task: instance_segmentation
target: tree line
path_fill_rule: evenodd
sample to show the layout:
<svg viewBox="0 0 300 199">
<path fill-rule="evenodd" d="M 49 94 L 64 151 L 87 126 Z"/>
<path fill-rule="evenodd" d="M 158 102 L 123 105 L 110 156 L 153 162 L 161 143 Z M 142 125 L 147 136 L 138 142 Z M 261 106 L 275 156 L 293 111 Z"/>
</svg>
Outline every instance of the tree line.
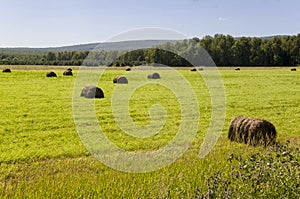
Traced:
<svg viewBox="0 0 300 199">
<path fill-rule="evenodd" d="M 179 41 L 175 43 L 167 43 L 147 49 L 140 49 L 128 51 L 107 50 L 83 51 L 41 52 L 13 51 L 8 52 L 4 50 L 0 51 L 0 65 L 59 65 L 66 66 L 70 65 L 103 66 L 127 66 L 150 65 L 156 63 L 171 66 L 211 65 L 213 62 L 218 66 L 295 66 L 300 65 L 300 34 L 292 36 L 276 36 L 268 39 L 253 37 L 245 37 L 235 38 L 229 35 L 217 34 L 213 36 L 206 36 L 202 39 L 194 38 L 187 40 Z"/>
</svg>

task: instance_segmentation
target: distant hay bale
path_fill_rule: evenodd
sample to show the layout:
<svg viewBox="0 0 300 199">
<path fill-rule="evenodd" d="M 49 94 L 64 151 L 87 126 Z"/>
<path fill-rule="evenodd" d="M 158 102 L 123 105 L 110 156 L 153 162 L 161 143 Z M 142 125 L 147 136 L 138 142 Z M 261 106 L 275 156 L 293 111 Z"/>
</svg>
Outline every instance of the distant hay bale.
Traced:
<svg viewBox="0 0 300 199">
<path fill-rule="evenodd" d="M 239 68 L 235 68 L 236 71 L 239 71 L 241 69 Z"/>
<path fill-rule="evenodd" d="M 131 71 L 131 68 L 126 68 L 126 71 Z"/>
<path fill-rule="evenodd" d="M 197 69 L 200 71 L 201 71 L 205 70 L 202 68 Z"/>
<path fill-rule="evenodd" d="M 155 72 L 153 73 L 148 75 L 148 79 L 160 79 L 161 78 L 159 74 Z"/>
<path fill-rule="evenodd" d="M 291 71 L 297 71 L 297 69 L 295 68 L 291 68 Z"/>
<path fill-rule="evenodd" d="M 66 76 L 73 76 L 73 75 L 72 71 L 71 71 L 67 69 L 67 70 L 63 72 L 63 75 Z"/>
<path fill-rule="evenodd" d="M 276 131 L 275 126 L 271 123 L 269 121 L 255 118 L 251 118 L 243 116 L 236 116 L 231 122 L 228 132 L 228 138 L 229 140 L 253 146 L 261 145 L 264 146 L 275 144 L 276 138 Z"/>
<path fill-rule="evenodd" d="M 195 68 L 194 67 L 193 69 L 189 70 L 193 72 L 198 70 Z"/>
<path fill-rule="evenodd" d="M 65 70 L 72 71 L 72 68 L 68 68 Z"/>
<path fill-rule="evenodd" d="M 3 72 L 10 73 L 12 71 L 8 68 L 6 68 L 1 71 Z"/>
<path fill-rule="evenodd" d="M 56 73 L 52 71 L 51 72 L 47 72 L 46 76 L 49 77 L 57 77 Z"/>
<path fill-rule="evenodd" d="M 128 84 L 128 81 L 126 77 L 124 76 L 117 76 L 113 79 L 113 83 L 120 84 Z"/>
<path fill-rule="evenodd" d="M 95 86 L 85 86 L 82 90 L 80 97 L 81 95 L 81 97 L 90 98 L 104 98 L 104 94 L 102 90 L 99 88 Z"/>
</svg>

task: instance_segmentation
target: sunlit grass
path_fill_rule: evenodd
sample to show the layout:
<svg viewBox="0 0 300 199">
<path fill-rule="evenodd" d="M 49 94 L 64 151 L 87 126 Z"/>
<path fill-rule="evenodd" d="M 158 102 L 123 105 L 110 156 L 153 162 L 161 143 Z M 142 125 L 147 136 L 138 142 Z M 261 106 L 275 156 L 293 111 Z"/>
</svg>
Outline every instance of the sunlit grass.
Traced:
<svg viewBox="0 0 300 199">
<path fill-rule="evenodd" d="M 46 70 L 13 70 L 11 74 L 0 73 L 0 197 L 20 197 L 85 198 L 190 198 L 195 196 L 196 191 L 205 192 L 207 188 L 206 179 L 219 169 L 230 175 L 231 166 L 227 160 L 231 153 L 246 156 L 256 153 L 263 153 L 264 149 L 251 147 L 236 143 L 230 143 L 226 138 L 227 129 L 231 119 L 238 115 L 242 115 L 266 119 L 274 124 L 278 132 L 278 141 L 290 140 L 292 146 L 300 146 L 299 134 L 300 102 L 300 83 L 299 72 L 292 72 L 288 70 L 221 70 L 226 92 L 226 113 L 225 124 L 222 135 L 209 155 L 202 159 L 198 158 L 198 153 L 208 128 L 211 115 L 211 102 L 208 89 L 199 74 L 184 70 L 178 70 L 191 84 L 197 96 L 200 113 L 200 118 L 196 138 L 191 145 L 189 150 L 173 164 L 158 171 L 142 174 L 125 173 L 111 169 L 93 158 L 83 145 L 77 133 L 73 118 L 72 107 L 72 101 L 73 87 L 78 71 L 74 71 L 74 77 L 62 77 L 63 70 L 55 70 L 59 78 L 46 78 Z M 108 70 L 103 75 L 98 85 L 105 92 L 105 98 L 96 100 L 96 108 L 97 118 L 105 134 L 117 145 L 128 150 L 154 150 L 166 145 L 174 136 L 180 124 L 179 110 L 180 106 L 178 101 L 171 90 L 155 84 L 147 84 L 136 90 L 131 97 L 129 114 L 137 125 L 146 125 L 150 124 L 149 110 L 153 104 L 160 103 L 168 113 L 164 128 L 158 134 L 151 138 L 142 139 L 133 137 L 124 133 L 115 122 L 111 107 L 113 91 L 117 85 L 111 84 L 114 76 L 127 73 L 122 70 Z M 162 71 L 162 76 L 167 75 L 169 71 Z M 148 83 L 147 79 L 143 77 L 143 82 Z"/>
</svg>

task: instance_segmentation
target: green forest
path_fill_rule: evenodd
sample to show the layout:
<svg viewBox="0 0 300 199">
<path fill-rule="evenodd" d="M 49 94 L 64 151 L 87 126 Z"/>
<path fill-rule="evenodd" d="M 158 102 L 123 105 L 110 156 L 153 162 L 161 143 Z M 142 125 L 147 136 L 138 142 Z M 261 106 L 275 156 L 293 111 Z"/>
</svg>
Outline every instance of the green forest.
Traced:
<svg viewBox="0 0 300 199">
<path fill-rule="evenodd" d="M 270 38 L 248 37 L 243 37 L 235 38 L 229 35 L 217 34 L 213 36 L 206 36 L 201 39 L 197 38 L 175 42 L 168 42 L 164 44 L 154 46 L 151 48 L 131 50 L 103 50 L 81 51 L 54 51 L 6 50 L 0 50 L 0 65 L 37 65 L 78 66 L 82 65 L 89 66 L 130 66 L 147 65 L 155 63 L 171 66 L 187 66 L 196 65 L 200 66 L 212 65 L 212 59 L 217 66 L 295 66 L 300 65 L 300 34 L 291 36 L 275 36 Z"/>
</svg>

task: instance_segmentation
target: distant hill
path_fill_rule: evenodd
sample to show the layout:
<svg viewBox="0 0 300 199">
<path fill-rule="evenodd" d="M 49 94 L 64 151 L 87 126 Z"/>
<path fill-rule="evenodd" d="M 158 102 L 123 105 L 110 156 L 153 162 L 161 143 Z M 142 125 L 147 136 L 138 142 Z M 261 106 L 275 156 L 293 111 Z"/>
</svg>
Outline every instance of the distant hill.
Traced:
<svg viewBox="0 0 300 199">
<path fill-rule="evenodd" d="M 128 50 L 135 49 L 150 48 L 156 45 L 160 45 L 168 42 L 173 43 L 175 43 L 180 40 L 133 40 L 131 41 L 110 42 L 96 43 L 85 44 L 66 46 L 59 47 L 41 48 L 0 48 L 0 51 L 10 52 L 24 52 L 28 53 L 29 52 L 36 53 L 40 52 L 57 51 L 80 51 L 101 50 Z"/>
<path fill-rule="evenodd" d="M 66 46 L 58 47 L 35 48 L 28 48 L 24 47 L 18 48 L 0 48 L 0 51 L 5 52 L 9 52 L 30 53 L 38 53 L 36 54 L 52 51 L 80 51 L 101 50 L 129 50 L 133 49 L 150 48 L 156 45 L 161 45 L 168 42 L 172 43 L 176 43 L 180 40 L 131 40 L 131 41 L 109 42 L 92 43 L 88 44 L 83 44 Z M 277 36 L 280 37 L 288 36 L 286 35 L 277 35 L 273 36 L 268 36 L 260 37 L 260 38 L 268 40 L 272 39 Z M 242 37 L 240 37 L 235 37 L 235 39 L 238 39 Z"/>
<path fill-rule="evenodd" d="M 0 52 L 10 53 L 27 54 L 43 54 L 50 51 L 54 52 L 63 51 L 81 51 L 102 50 L 128 50 L 137 49 L 150 48 L 156 45 L 160 45 L 164 44 L 168 42 L 173 43 L 179 42 L 181 40 L 129 40 L 131 41 L 109 42 L 92 43 L 86 44 L 73 45 L 67 46 L 57 47 L 35 48 L 28 48 L 24 47 L 18 48 L 0 48 Z M 276 35 L 272 36 L 268 36 L 258 37 L 265 40 L 270 40 L 274 38 L 275 37 L 280 37 L 289 36 L 287 35 Z M 235 37 L 234 39 L 236 40 L 242 38 L 240 37 Z"/>
</svg>

